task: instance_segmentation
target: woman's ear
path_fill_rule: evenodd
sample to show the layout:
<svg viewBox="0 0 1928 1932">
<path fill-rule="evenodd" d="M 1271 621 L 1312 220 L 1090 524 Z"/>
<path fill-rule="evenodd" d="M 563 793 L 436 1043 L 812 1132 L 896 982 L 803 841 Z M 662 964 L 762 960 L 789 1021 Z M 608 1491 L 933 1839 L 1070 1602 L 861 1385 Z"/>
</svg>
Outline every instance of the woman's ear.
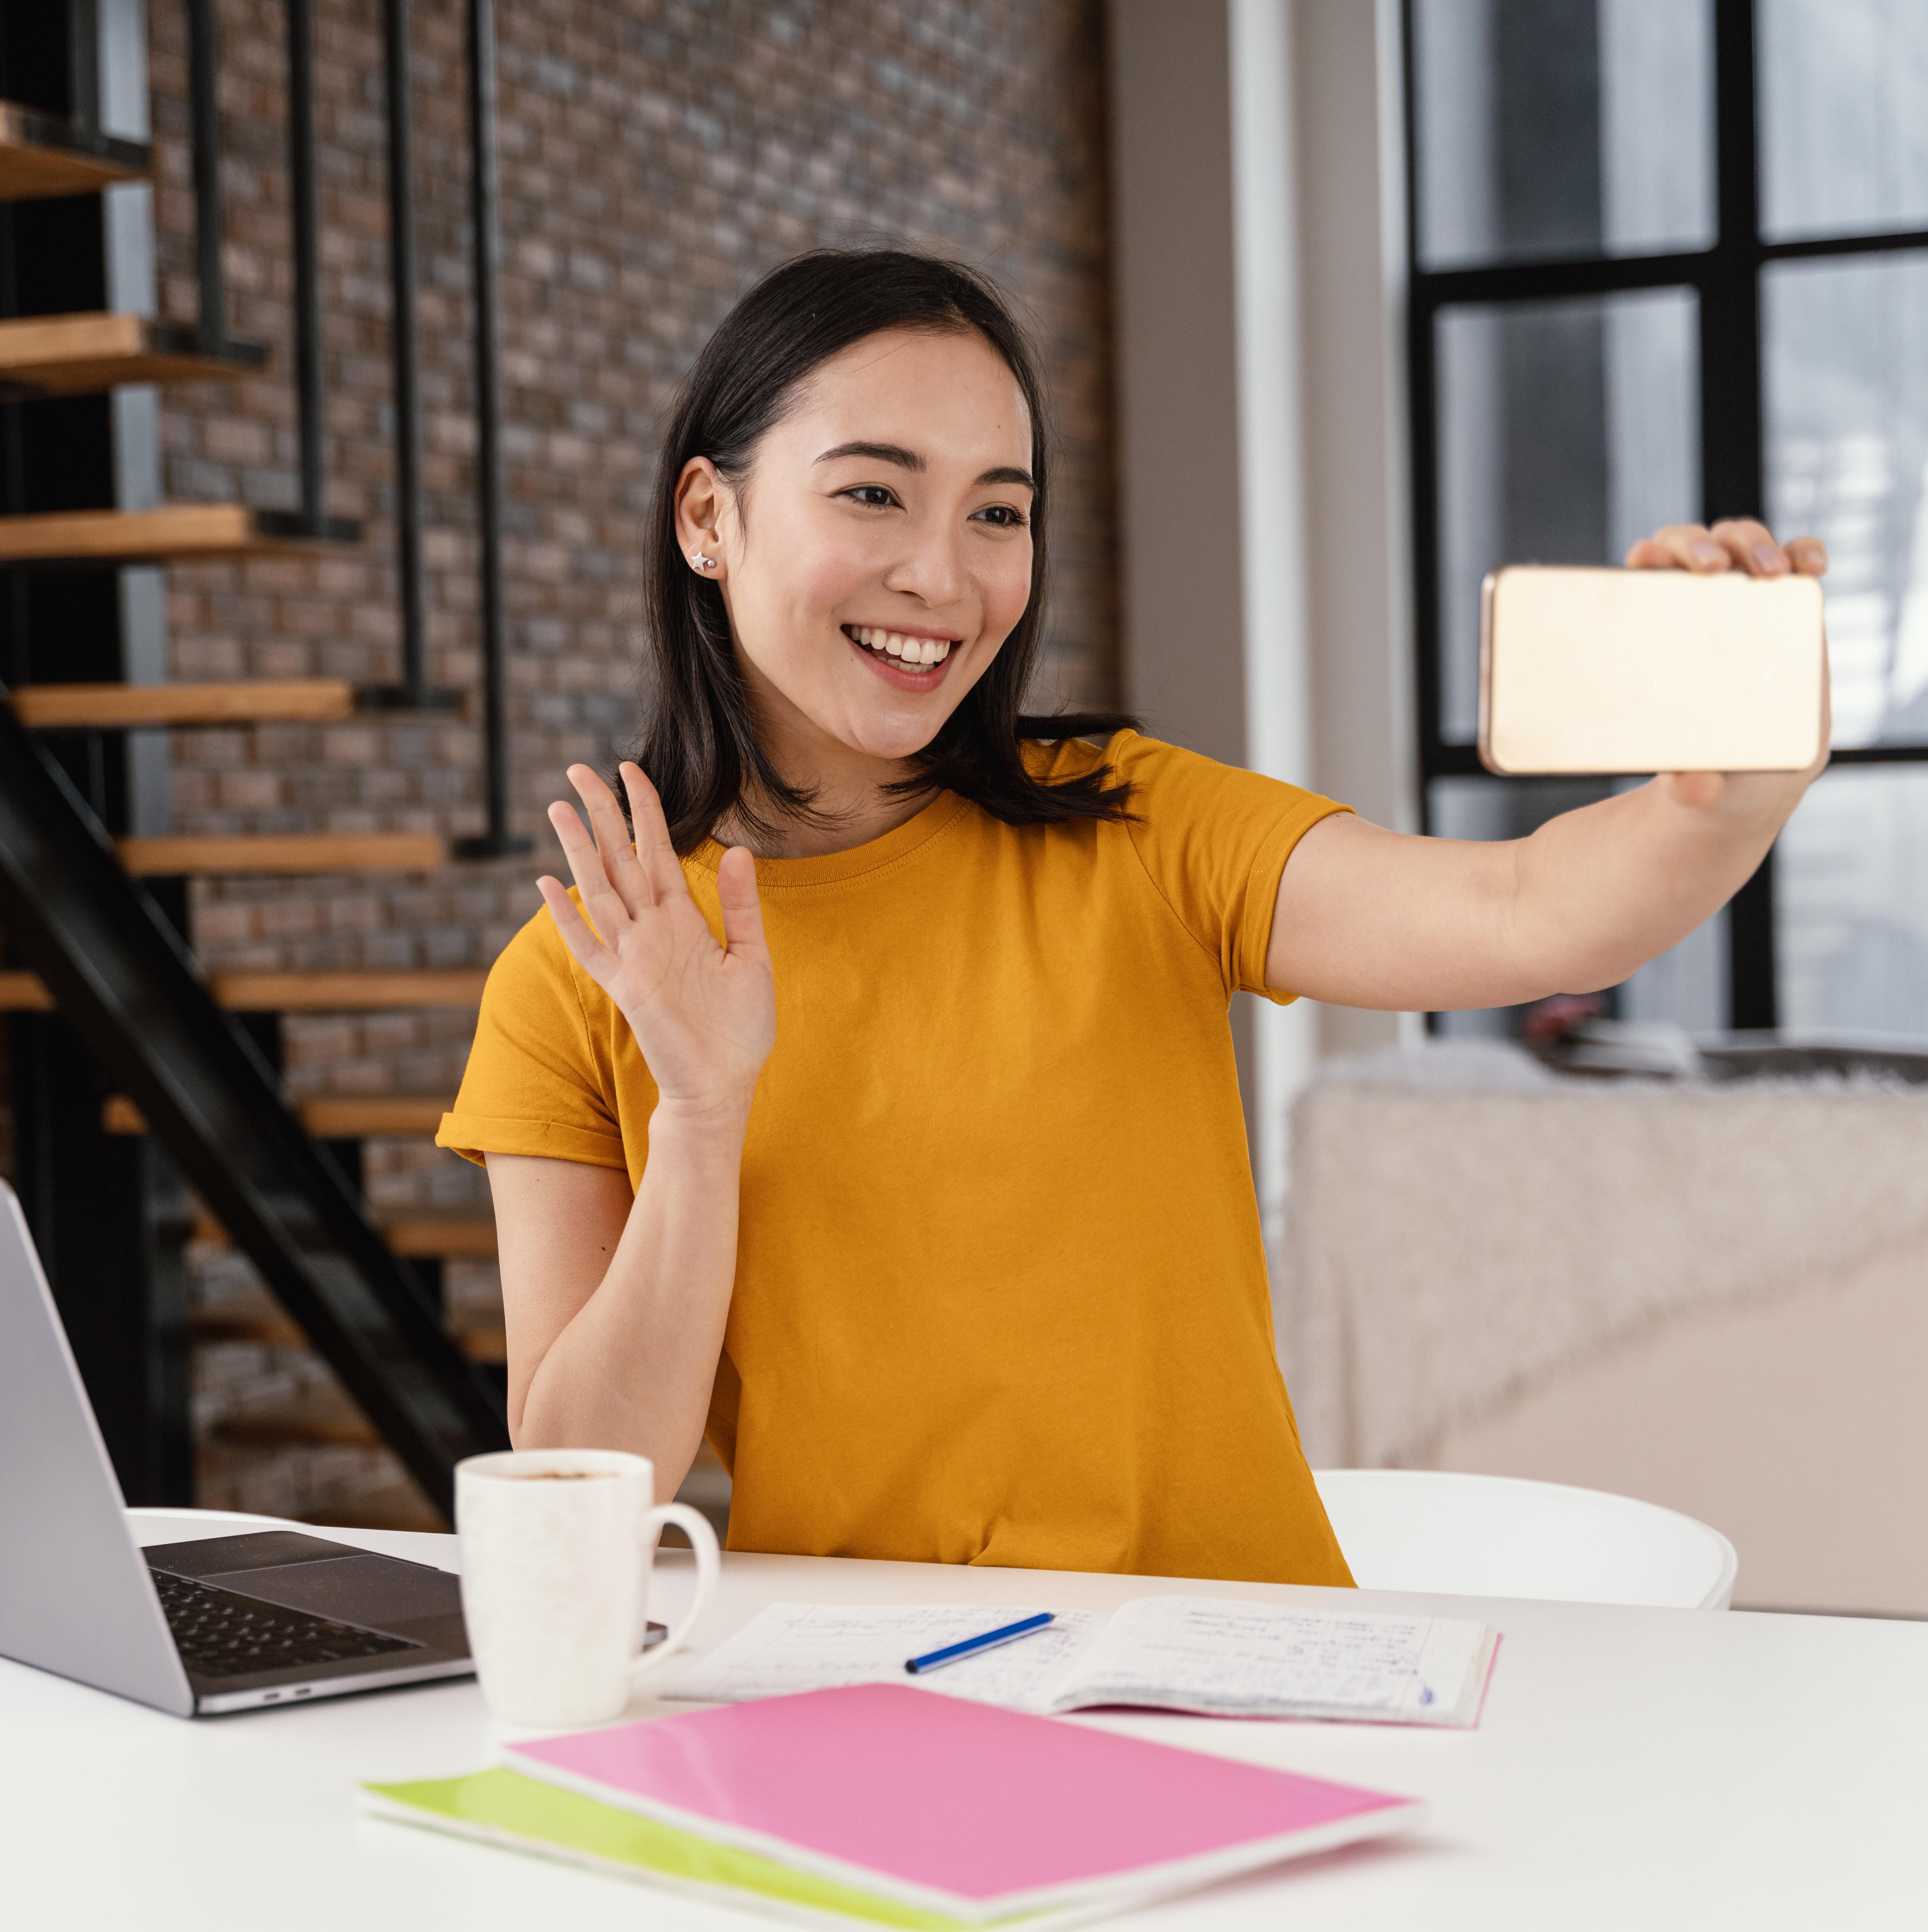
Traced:
<svg viewBox="0 0 1928 1932">
<path fill-rule="evenodd" d="M 694 574 L 708 580 L 720 582 L 725 574 L 722 533 L 731 506 L 728 488 L 709 459 L 700 457 L 690 459 L 679 477 L 675 494 L 676 527 L 679 546 Z"/>
</svg>

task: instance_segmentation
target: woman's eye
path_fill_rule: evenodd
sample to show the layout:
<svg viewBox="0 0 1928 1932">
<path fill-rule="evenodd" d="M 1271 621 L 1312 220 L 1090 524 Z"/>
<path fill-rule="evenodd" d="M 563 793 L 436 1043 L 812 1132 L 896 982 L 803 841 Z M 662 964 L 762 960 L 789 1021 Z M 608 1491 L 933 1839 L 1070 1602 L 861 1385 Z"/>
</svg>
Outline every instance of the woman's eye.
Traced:
<svg viewBox="0 0 1928 1932">
<path fill-rule="evenodd" d="M 1010 506 L 992 506 L 977 513 L 978 518 L 1002 528 L 1023 528 L 1027 520 L 1021 512 Z"/>
<path fill-rule="evenodd" d="M 890 507 L 896 501 L 895 494 L 884 485 L 860 485 L 842 493 L 845 496 L 867 507 Z"/>
</svg>

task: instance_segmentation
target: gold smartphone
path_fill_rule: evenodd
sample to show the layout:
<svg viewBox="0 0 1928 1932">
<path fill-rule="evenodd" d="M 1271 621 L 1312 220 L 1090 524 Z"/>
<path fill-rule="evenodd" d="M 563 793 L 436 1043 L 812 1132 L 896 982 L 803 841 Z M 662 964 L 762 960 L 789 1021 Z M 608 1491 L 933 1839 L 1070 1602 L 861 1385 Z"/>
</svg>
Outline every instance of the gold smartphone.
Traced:
<svg viewBox="0 0 1928 1932">
<path fill-rule="evenodd" d="M 1785 771 L 1806 769 L 1821 751 L 1826 664 L 1821 585 L 1810 577 L 1757 579 L 1734 572 L 1707 577 L 1678 571 L 1509 566 L 1488 575 L 1483 584 L 1479 748 L 1485 768 L 1500 774 L 1629 774 L 1692 771 Z"/>
</svg>

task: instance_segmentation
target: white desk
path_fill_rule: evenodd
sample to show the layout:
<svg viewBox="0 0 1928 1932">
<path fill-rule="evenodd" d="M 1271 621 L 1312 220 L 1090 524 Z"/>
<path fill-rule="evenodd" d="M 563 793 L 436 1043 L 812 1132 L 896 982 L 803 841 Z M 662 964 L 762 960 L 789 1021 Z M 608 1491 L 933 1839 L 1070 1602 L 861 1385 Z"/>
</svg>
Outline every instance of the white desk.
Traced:
<svg viewBox="0 0 1928 1932">
<path fill-rule="evenodd" d="M 1083 1720 L 1266 1763 L 1424 1796 L 1434 1808 L 1431 1828 L 1412 1842 L 1335 1855 L 1159 1908 L 1131 1922 L 1195 1932 L 1425 1928 L 1425 1932 L 1734 1928 L 1921 1928 L 1928 1918 L 1928 1625 L 1359 1593 L 1348 1602 L 1482 1616 L 1506 1633 L 1480 1729 L 1466 1732 L 1145 1717 Z M 596 1876 L 358 1816 L 356 1780 L 460 1772 L 488 1762 L 496 1736 L 472 1681 L 192 1722 L 174 1718 L 0 1661 L 0 1920 L 23 1928 L 142 1928 L 142 1932 L 442 1932 L 740 1931 L 763 1922 Z M 1108 1608 L 1148 1588 L 1141 1579 L 727 1555 L 712 1642 L 772 1600 L 952 1600 Z M 455 1567 L 454 1538 L 330 1531 L 341 1540 Z M 1338 1592 L 1188 1582 L 1186 1590 L 1275 1600 L 1328 1600 Z M 659 1613 L 676 1609 L 690 1582 L 686 1554 L 664 1557 Z M 174 1540 L 181 1527 L 143 1526 L 144 1541 Z"/>
</svg>

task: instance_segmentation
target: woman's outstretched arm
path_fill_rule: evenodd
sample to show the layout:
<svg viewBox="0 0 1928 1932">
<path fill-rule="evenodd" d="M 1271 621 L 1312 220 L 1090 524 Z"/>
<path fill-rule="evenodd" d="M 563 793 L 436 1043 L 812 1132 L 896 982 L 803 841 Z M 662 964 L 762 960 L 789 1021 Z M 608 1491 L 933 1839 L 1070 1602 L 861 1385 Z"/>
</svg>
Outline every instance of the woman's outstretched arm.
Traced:
<svg viewBox="0 0 1928 1932">
<path fill-rule="evenodd" d="M 1554 818 L 1526 838 L 1486 843 L 1401 836 L 1342 814 L 1326 818 L 1305 835 L 1286 866 L 1278 895 L 1267 956 L 1267 985 L 1334 1004 L 1380 1009 L 1448 1010 L 1521 1004 L 1557 993 L 1586 993 L 1617 984 L 1708 919 L 1748 880 L 1825 760 L 1800 773 L 1664 775 L 1641 788 Z M 1629 566 L 1818 575 L 1826 569 L 1825 549 L 1814 538 L 1795 538 L 1784 551 L 1760 524 L 1739 520 L 1715 526 L 1676 526 L 1632 547 Z"/>
<path fill-rule="evenodd" d="M 622 767 L 636 836 L 632 850 L 614 795 L 587 766 L 569 770 L 595 832 L 593 839 L 566 804 L 550 808 L 581 897 L 581 912 L 554 878 L 538 884 L 572 954 L 616 1004 L 632 1029 L 659 1090 L 644 1179 L 632 1200 L 624 1174 L 581 1164 L 524 1156 L 488 1157 L 499 1232 L 509 1349 L 510 1431 L 518 1447 L 587 1446 L 629 1449 L 653 1459 L 659 1492 L 672 1493 L 692 1462 L 704 1424 L 734 1276 L 741 1153 L 757 1077 L 775 1041 L 774 992 L 750 854 L 740 848 L 725 854 L 718 874 L 725 942 L 719 946 L 690 896 L 653 788 L 635 765 Z"/>
</svg>

